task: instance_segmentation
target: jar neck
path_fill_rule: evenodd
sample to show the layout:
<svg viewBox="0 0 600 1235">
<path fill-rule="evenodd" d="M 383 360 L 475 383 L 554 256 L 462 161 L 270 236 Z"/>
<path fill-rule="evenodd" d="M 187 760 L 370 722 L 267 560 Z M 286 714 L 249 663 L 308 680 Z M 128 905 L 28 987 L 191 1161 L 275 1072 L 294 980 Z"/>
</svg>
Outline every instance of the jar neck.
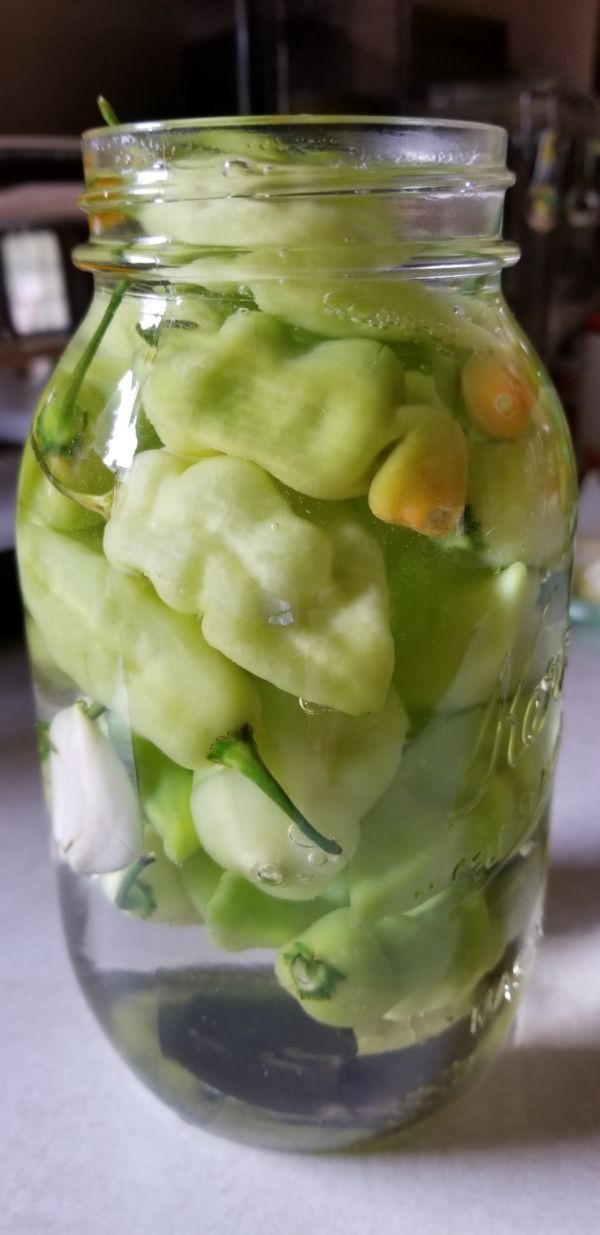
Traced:
<svg viewBox="0 0 600 1235">
<path fill-rule="evenodd" d="M 501 239 L 504 192 L 514 179 L 505 166 L 506 134 L 493 126 L 372 119 L 255 118 L 245 121 L 175 122 L 94 130 L 84 136 L 85 191 L 81 200 L 90 220 L 90 241 L 76 250 L 75 261 L 85 269 L 136 277 L 185 277 L 185 268 L 194 267 L 194 280 L 386 275 L 417 278 L 453 278 L 492 277 L 519 254 Z"/>
</svg>

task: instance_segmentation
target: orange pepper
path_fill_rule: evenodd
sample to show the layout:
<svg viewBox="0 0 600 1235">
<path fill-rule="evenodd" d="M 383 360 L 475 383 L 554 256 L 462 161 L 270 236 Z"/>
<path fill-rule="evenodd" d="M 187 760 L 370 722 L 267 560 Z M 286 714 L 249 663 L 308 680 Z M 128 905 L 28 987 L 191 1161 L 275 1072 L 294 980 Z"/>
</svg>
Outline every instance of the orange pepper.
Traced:
<svg viewBox="0 0 600 1235">
<path fill-rule="evenodd" d="M 467 447 L 465 435 L 459 423 L 449 413 L 431 406 L 417 405 L 400 408 L 397 421 L 402 437 L 378 470 L 371 483 L 368 500 L 371 511 L 383 521 L 408 527 L 431 538 L 440 538 L 454 530 L 464 510 L 467 479 Z"/>
<path fill-rule="evenodd" d="M 537 398 L 536 392 L 527 379 L 515 366 L 503 362 L 495 355 L 474 355 L 464 365 L 461 381 L 463 395 L 469 413 L 474 424 L 489 436 L 496 439 L 506 439 L 518 437 L 525 429 L 530 412 Z"/>
</svg>

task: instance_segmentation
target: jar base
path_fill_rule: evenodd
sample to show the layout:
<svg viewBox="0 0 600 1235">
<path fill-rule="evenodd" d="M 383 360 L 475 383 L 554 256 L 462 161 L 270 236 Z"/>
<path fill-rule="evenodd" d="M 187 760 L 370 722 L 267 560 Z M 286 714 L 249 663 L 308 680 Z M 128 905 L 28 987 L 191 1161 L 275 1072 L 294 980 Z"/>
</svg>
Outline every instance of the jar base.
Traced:
<svg viewBox="0 0 600 1235">
<path fill-rule="evenodd" d="M 446 1102 L 494 1053 L 513 1021 L 523 974 L 533 951 L 531 943 L 518 949 L 511 944 L 498 966 L 481 982 L 462 1015 L 425 1040 L 409 1042 L 398 1049 L 360 1053 L 352 1030 L 330 1028 L 312 1019 L 278 986 L 270 966 L 239 967 L 210 964 L 144 972 L 92 964 L 79 929 L 86 919 L 69 875 L 61 883 L 67 935 L 75 970 L 86 998 L 112 1044 L 144 1084 L 186 1121 L 228 1139 L 268 1149 L 299 1152 L 333 1151 L 388 1141 L 400 1129 Z M 170 934 L 176 928 L 161 927 Z"/>
</svg>

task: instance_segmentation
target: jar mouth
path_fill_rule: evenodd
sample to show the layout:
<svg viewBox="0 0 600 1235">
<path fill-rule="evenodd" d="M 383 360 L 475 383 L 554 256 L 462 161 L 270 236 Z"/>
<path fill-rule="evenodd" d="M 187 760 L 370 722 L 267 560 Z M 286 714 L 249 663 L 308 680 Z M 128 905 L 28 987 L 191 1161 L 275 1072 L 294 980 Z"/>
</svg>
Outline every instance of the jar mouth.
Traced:
<svg viewBox="0 0 600 1235">
<path fill-rule="evenodd" d="M 144 122 L 91 129 L 82 137 L 86 189 L 80 201 L 90 217 L 90 243 L 76 251 L 77 263 L 87 268 L 150 270 L 188 263 L 194 254 L 201 261 L 246 255 L 250 269 L 320 268 L 324 248 L 333 270 L 396 270 L 423 263 L 482 260 L 486 266 L 513 259 L 514 251 L 500 241 L 503 195 L 514 179 L 506 166 L 507 133 L 497 126 L 453 120 L 371 116 L 326 116 L 297 115 L 208 118 Z"/>
</svg>

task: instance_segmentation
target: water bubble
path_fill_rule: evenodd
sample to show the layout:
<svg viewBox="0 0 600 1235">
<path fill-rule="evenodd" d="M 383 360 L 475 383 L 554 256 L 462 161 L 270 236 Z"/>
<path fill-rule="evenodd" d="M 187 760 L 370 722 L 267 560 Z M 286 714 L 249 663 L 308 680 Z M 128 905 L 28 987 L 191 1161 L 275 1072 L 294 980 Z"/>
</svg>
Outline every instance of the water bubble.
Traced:
<svg viewBox="0 0 600 1235">
<path fill-rule="evenodd" d="M 270 863 L 259 863 L 254 867 L 253 874 L 262 882 L 272 886 L 282 885 L 285 881 L 285 875 L 281 868 L 274 864 Z"/>
<path fill-rule="evenodd" d="M 302 697 L 300 697 L 298 701 L 302 710 L 309 715 L 317 715 L 331 713 L 335 711 L 334 708 L 314 702 Z"/>
<path fill-rule="evenodd" d="M 288 836 L 292 843 L 298 847 L 308 849 L 312 849 L 313 845 L 312 841 L 307 838 L 298 828 L 293 822 L 288 828 Z"/>
<path fill-rule="evenodd" d="M 458 881 L 466 877 L 469 873 L 469 863 L 467 859 L 461 859 L 456 865 L 452 873 L 452 881 Z"/>
<path fill-rule="evenodd" d="M 287 626 L 293 624 L 295 619 L 294 613 L 288 602 L 283 600 L 274 601 L 273 610 L 268 616 L 267 621 L 269 625 L 282 626 Z"/>
<path fill-rule="evenodd" d="M 321 850 L 317 848 L 311 848 L 306 856 L 308 864 L 318 867 L 324 865 L 327 861 L 327 855 Z"/>
<path fill-rule="evenodd" d="M 272 531 L 276 531 L 278 530 L 280 525 L 278 521 L 274 521 L 269 524 L 271 532 Z"/>
<path fill-rule="evenodd" d="M 247 160 L 242 158 L 233 158 L 231 159 L 225 159 L 222 168 L 222 174 L 229 177 L 230 176 L 244 175 L 253 170 L 253 164 Z"/>
</svg>

